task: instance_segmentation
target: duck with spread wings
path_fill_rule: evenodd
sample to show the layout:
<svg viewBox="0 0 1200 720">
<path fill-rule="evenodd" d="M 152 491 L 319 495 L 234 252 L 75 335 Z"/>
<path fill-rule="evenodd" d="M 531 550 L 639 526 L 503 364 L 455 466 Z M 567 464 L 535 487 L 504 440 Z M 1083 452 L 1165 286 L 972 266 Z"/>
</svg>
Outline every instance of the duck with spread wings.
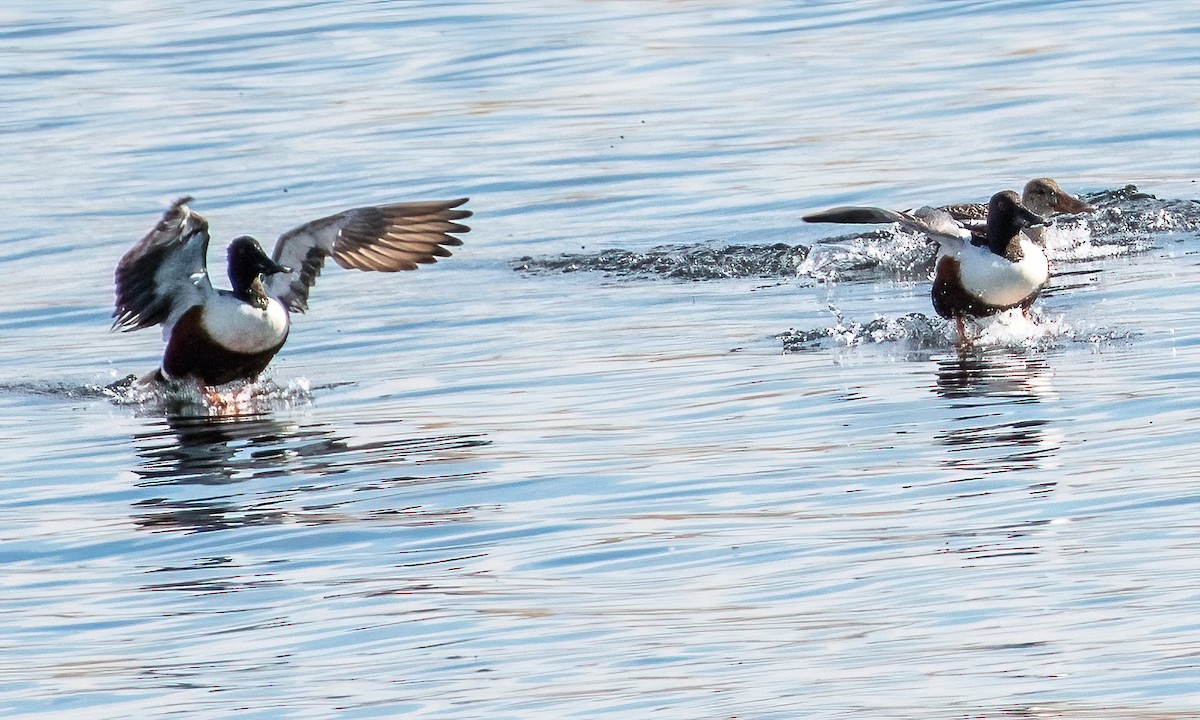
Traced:
<svg viewBox="0 0 1200 720">
<path fill-rule="evenodd" d="M 210 236 L 207 221 L 189 208 L 186 196 L 174 202 L 154 228 L 122 257 L 115 271 L 116 297 L 113 330 L 130 331 L 161 324 L 166 344 L 161 365 L 152 379 L 194 382 L 203 386 L 216 386 L 237 380 L 255 380 L 284 345 L 290 329 L 290 312 L 306 312 L 309 292 L 329 257 L 343 268 L 385 272 L 409 270 L 451 255 L 449 248 L 463 244 L 457 236 L 470 230 L 459 222 L 472 214 L 461 208 L 467 199 L 402 203 L 356 208 L 306 223 L 280 235 L 270 256 L 252 236 L 239 236 L 229 244 L 226 256 L 230 290 L 214 288 L 208 273 L 206 258 Z"/>
<path fill-rule="evenodd" d="M 940 316 L 954 321 L 960 340 L 966 341 L 965 319 L 992 315 L 1014 308 L 1027 312 L 1049 279 L 1049 264 L 1042 247 L 1027 236 L 1027 230 L 1046 224 L 1047 220 L 1024 207 L 1015 192 L 1003 191 L 992 196 L 987 209 L 985 224 L 981 227 L 956 218 L 944 209 L 927 207 L 911 212 L 897 212 L 869 206 L 843 206 L 803 216 L 807 222 L 862 223 L 896 223 L 909 230 L 924 233 L 939 243 L 931 293 L 933 307 Z"/>
</svg>

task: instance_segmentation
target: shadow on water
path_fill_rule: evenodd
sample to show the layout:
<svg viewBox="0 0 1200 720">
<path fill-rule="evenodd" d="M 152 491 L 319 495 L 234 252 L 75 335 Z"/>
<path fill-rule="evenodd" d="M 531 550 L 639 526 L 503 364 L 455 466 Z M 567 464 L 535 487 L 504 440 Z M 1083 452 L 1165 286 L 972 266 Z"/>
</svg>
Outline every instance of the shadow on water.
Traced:
<svg viewBox="0 0 1200 720">
<path fill-rule="evenodd" d="M 476 481 L 486 473 L 477 469 L 473 449 L 491 444 L 485 436 L 476 434 L 428 434 L 408 432 L 404 436 L 377 438 L 382 428 L 392 423 L 372 422 L 367 429 L 374 439 L 360 441 L 324 423 L 306 423 L 264 415 L 228 417 L 167 417 L 160 428 L 133 437 L 141 463 L 135 469 L 141 487 L 175 488 L 170 495 L 136 502 L 134 520 L 139 527 L 150 530 L 208 531 L 279 523 L 316 524 L 370 520 L 427 523 L 465 518 L 469 509 L 433 512 L 395 502 L 412 486 Z M 437 472 L 449 463 L 460 472 Z"/>
</svg>

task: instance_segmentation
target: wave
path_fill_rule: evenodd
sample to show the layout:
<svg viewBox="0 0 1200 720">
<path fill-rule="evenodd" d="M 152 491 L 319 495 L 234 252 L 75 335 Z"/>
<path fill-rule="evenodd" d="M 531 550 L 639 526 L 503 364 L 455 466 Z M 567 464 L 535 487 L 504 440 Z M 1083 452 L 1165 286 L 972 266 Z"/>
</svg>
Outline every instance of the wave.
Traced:
<svg viewBox="0 0 1200 720">
<path fill-rule="evenodd" d="M 806 278 L 818 282 L 846 282 L 927 277 L 932 268 L 937 246 L 921 235 L 892 228 L 835 236 L 809 245 L 779 243 L 768 245 L 662 245 L 643 252 L 616 248 L 593 253 L 563 254 L 546 257 L 525 257 L 512 261 L 513 270 L 535 274 L 544 273 L 598 272 L 625 278 L 658 278 L 697 281 L 738 278 Z M 1047 254 L 1052 262 L 1069 263 L 1146 251 L 1157 235 L 1200 232 L 1200 200 L 1163 200 L 1129 185 L 1082 196 L 1097 209 L 1092 215 L 1059 218 L 1045 233 Z"/>
<path fill-rule="evenodd" d="M 130 375 L 106 384 L 36 381 L 26 381 L 0 384 L 0 393 L 54 397 L 66 399 L 102 399 L 117 405 L 131 407 L 141 413 L 158 415 L 208 417 L 257 415 L 311 404 L 315 391 L 335 386 L 327 384 L 314 389 L 306 378 L 296 378 L 280 383 L 270 378 L 263 378 L 253 382 L 235 382 L 213 389 L 203 389 L 188 383 L 144 383 L 135 375 Z"/>
</svg>

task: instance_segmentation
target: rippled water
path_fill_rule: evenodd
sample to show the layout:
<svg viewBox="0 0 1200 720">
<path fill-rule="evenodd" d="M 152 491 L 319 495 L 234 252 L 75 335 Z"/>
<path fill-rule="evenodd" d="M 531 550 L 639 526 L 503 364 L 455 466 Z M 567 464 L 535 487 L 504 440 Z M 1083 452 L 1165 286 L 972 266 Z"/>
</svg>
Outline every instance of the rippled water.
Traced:
<svg viewBox="0 0 1200 720">
<path fill-rule="evenodd" d="M 1196 517 L 1200 248 L 1195 148 L 1200 131 L 1200 21 L 1189 3 L 670 3 L 630 0 L 580 3 L 86 3 L 70 9 L 23 1 L 0 8 L 0 148 L 6 159 L 0 252 L 9 299 L 0 306 L 0 563 L 0 711 L 5 717 L 894 718 L 1184 718 L 1200 716 Z M 174 197 L 188 193 L 213 225 L 215 260 L 227 239 L 247 231 L 265 239 L 300 222 L 364 202 L 470 195 L 474 228 L 455 257 L 401 278 L 328 270 L 255 403 L 239 416 L 212 417 L 185 398 L 144 398 L 103 386 L 156 365 L 158 333 L 109 334 L 112 266 Z M 971 349 L 959 350 L 929 307 L 928 243 L 892 230 L 802 225 L 805 211 L 846 203 L 895 207 L 972 200 L 1046 174 L 1105 209 L 1057 226 L 1053 285 L 1036 307 L 1036 322 L 1002 318 Z"/>
</svg>

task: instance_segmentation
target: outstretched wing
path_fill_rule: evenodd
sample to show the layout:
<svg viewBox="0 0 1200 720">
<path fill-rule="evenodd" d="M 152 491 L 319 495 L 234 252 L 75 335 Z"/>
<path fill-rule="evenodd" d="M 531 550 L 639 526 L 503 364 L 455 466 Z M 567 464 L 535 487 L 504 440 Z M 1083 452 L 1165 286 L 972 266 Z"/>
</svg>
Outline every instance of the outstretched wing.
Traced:
<svg viewBox="0 0 1200 720">
<path fill-rule="evenodd" d="M 463 198 L 457 200 L 401 203 L 354 209 L 307 223 L 283 234 L 277 241 L 272 257 L 277 263 L 292 268 L 292 272 L 269 275 L 265 281 L 267 292 L 293 311 L 306 311 L 309 290 L 320 274 L 327 256 L 344 268 L 388 272 L 416 269 L 419 264 L 436 262 L 437 258 L 451 256 L 447 246 L 460 246 L 463 242 L 453 235 L 469 232 L 468 226 L 455 222 L 470 217 L 471 211 L 456 209 L 468 200 Z"/>
<path fill-rule="evenodd" d="M 904 218 L 902 213 L 875 207 L 865 206 L 839 206 L 830 209 L 809 214 L 802 217 L 805 222 L 816 223 L 864 224 L 903 222 Z"/>
<path fill-rule="evenodd" d="M 187 208 L 190 196 L 175 201 L 152 230 L 122 257 L 115 271 L 115 302 L 113 330 L 131 331 L 162 323 L 166 332 L 188 308 L 203 302 L 212 289 L 206 266 L 206 257 L 209 240 L 207 220 Z"/>
<path fill-rule="evenodd" d="M 973 229 L 977 223 L 956 219 L 952 214 L 941 208 L 932 208 L 927 206 L 908 213 L 903 213 L 904 218 L 901 222 L 902 226 L 910 230 L 923 233 L 940 242 L 951 241 L 970 241 L 973 236 Z"/>
<path fill-rule="evenodd" d="M 803 216 L 803 221 L 818 223 L 863 224 L 896 223 L 908 230 L 923 233 L 942 243 L 954 243 L 960 241 L 969 241 L 972 236 L 971 228 L 963 221 L 961 222 L 944 209 L 924 207 L 914 211 L 894 211 L 868 206 L 841 206 Z"/>
</svg>

